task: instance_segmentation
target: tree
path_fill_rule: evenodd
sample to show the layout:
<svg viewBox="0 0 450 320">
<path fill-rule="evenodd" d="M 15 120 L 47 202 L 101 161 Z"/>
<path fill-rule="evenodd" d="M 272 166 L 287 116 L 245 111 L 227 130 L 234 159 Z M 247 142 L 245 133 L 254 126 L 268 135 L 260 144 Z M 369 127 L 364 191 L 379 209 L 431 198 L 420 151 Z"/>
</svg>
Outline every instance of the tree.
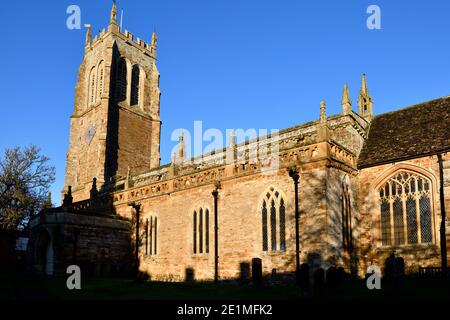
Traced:
<svg viewBox="0 0 450 320">
<path fill-rule="evenodd" d="M 6 147 L 3 157 L 0 158 L 0 229 L 15 230 L 21 230 L 27 225 L 32 215 L 37 213 L 48 204 L 48 193 L 50 186 L 55 181 L 55 167 L 48 164 L 49 158 L 41 154 L 41 150 L 35 146 L 33 145 L 24 148 L 16 147 L 10 149 Z"/>
</svg>

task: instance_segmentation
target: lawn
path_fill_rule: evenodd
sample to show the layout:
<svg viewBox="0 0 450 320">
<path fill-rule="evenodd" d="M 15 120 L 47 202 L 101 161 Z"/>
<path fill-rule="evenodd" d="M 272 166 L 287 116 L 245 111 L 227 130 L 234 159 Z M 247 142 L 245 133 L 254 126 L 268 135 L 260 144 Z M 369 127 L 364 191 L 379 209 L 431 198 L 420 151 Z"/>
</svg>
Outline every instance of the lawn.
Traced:
<svg viewBox="0 0 450 320">
<path fill-rule="evenodd" d="M 0 295 L 0 300 L 33 300 L 37 299 L 62 300 L 81 300 L 104 299 L 124 300 L 128 299 L 171 300 L 250 300 L 291 300 L 303 297 L 295 286 L 280 285 L 255 287 L 250 285 L 243 285 L 228 283 L 215 284 L 211 283 L 175 283 L 153 282 L 138 282 L 128 279 L 106 278 L 88 278 L 82 279 L 81 290 L 67 290 L 65 277 L 36 277 L 12 275 L 0 275 L 0 282 L 1 286 Z M 411 278 L 400 287 L 392 288 L 382 283 L 382 290 L 368 290 L 363 280 L 345 282 L 338 288 L 321 290 L 310 293 L 309 298 L 320 300 L 389 299 L 425 299 L 429 300 L 442 299 L 450 300 L 450 284 L 448 280 L 419 281 Z"/>
</svg>

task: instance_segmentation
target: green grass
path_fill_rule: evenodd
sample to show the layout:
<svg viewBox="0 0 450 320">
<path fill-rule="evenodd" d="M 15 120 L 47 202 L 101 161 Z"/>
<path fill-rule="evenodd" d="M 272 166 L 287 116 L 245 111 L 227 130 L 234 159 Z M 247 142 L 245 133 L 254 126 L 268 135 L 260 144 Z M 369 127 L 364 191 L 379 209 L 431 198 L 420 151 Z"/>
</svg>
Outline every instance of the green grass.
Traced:
<svg viewBox="0 0 450 320">
<path fill-rule="evenodd" d="M 298 290 L 293 286 L 280 286 L 255 288 L 251 286 L 231 284 L 193 283 L 142 282 L 126 279 L 100 278 L 87 278 L 82 280 L 81 290 L 68 290 L 66 286 L 66 278 L 24 277 L 8 277 L 0 276 L 1 280 L 6 281 L 6 290 L 0 290 L 0 299 L 96 299 L 139 299 L 162 300 L 173 299 L 180 300 L 213 299 L 296 299 Z"/>
<path fill-rule="evenodd" d="M 231 299 L 243 299 L 272 300 L 277 299 L 290 300 L 300 298 L 300 291 L 294 286 L 263 286 L 258 288 L 253 286 L 224 283 L 219 284 L 207 283 L 191 283 L 139 282 L 127 279 L 97 278 L 88 278 L 82 279 L 82 290 L 67 290 L 65 277 L 39 277 L 0 275 L 0 300 L 44 299 L 59 300 L 74 300 L 111 299 L 117 300 L 136 299 L 164 300 Z M 413 280 L 406 281 L 402 287 L 393 289 L 383 284 L 381 290 L 367 290 L 364 281 L 347 281 L 338 289 L 330 290 L 330 289 L 312 293 L 313 299 L 351 300 L 366 299 L 374 300 L 385 299 L 450 299 L 450 282 L 437 280 L 424 282 Z"/>
</svg>

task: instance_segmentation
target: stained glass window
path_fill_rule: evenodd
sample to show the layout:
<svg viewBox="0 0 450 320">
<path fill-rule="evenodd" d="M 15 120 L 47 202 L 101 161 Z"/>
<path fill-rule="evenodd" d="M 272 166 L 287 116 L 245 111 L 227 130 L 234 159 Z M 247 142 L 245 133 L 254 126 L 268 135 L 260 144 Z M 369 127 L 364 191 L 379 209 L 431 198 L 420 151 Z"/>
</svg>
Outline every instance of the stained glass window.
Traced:
<svg viewBox="0 0 450 320">
<path fill-rule="evenodd" d="M 286 211 L 285 202 L 280 192 L 271 187 L 265 194 L 261 208 L 262 230 L 262 250 L 265 252 L 269 250 L 269 238 L 270 240 L 270 251 L 279 251 L 283 252 L 286 251 Z"/>
<path fill-rule="evenodd" d="M 197 215 L 196 211 L 194 211 L 193 216 L 193 253 L 196 254 L 197 252 Z"/>
<path fill-rule="evenodd" d="M 267 207 L 265 199 L 263 202 L 262 211 L 262 237 L 263 245 L 262 243 L 263 249 L 263 251 L 267 251 L 268 249 L 268 241 L 267 222 Z"/>
<path fill-rule="evenodd" d="M 208 253 L 209 253 L 209 211 L 210 210 L 206 209 L 205 214 L 205 252 Z"/>
<path fill-rule="evenodd" d="M 280 204 L 279 211 L 280 237 L 280 251 L 285 251 L 286 247 L 285 230 L 285 210 L 284 201 L 285 200 L 281 199 Z"/>
<path fill-rule="evenodd" d="M 383 245 L 401 245 L 406 244 L 429 243 L 433 241 L 432 230 L 431 182 L 425 177 L 418 174 L 407 171 L 401 171 L 387 181 L 379 190 L 380 201 L 381 225 L 381 240 Z"/>
<path fill-rule="evenodd" d="M 270 214 L 271 232 L 271 249 L 272 251 L 276 251 L 277 249 L 277 237 L 276 230 L 277 232 L 276 219 L 276 214 L 275 203 L 273 199 L 271 202 Z"/>
<path fill-rule="evenodd" d="M 210 233 L 209 226 L 210 220 L 209 213 L 209 209 L 200 208 L 194 211 L 193 216 L 193 254 L 209 254 L 209 245 L 210 245 L 209 241 Z"/>
<path fill-rule="evenodd" d="M 353 241 L 352 226 L 351 203 L 351 199 L 349 190 L 347 185 L 343 185 L 343 192 L 341 198 L 342 206 L 341 204 L 342 216 L 342 226 L 343 248 L 348 251 L 352 250 Z"/>
<path fill-rule="evenodd" d="M 157 218 L 153 216 L 151 216 L 146 220 L 145 231 L 145 254 L 148 255 L 156 255 L 157 253 Z"/>
</svg>

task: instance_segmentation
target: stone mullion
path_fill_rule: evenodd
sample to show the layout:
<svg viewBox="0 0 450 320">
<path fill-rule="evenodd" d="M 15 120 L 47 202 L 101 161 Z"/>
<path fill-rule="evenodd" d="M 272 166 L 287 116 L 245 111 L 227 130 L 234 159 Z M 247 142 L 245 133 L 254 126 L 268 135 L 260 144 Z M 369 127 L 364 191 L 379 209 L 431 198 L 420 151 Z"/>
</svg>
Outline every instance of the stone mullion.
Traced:
<svg viewBox="0 0 450 320">
<path fill-rule="evenodd" d="M 272 219 L 272 198 L 271 196 L 268 200 L 268 235 L 270 235 L 270 236 L 268 240 L 268 251 L 274 251 L 273 246 L 273 233 L 274 231 Z M 276 227 L 275 229 L 275 235 L 276 233 Z"/>
<path fill-rule="evenodd" d="M 127 69 L 126 75 L 127 79 L 126 80 L 126 101 L 128 106 L 130 106 L 131 102 L 131 90 L 132 72 L 132 63 L 127 60 L 125 61 L 126 65 L 126 71 Z"/>
<path fill-rule="evenodd" d="M 277 250 L 281 251 L 281 245 L 280 241 L 281 239 L 280 234 L 281 230 L 280 219 L 280 205 L 276 199 L 275 201 L 275 240 L 277 245 L 276 246 Z"/>
<path fill-rule="evenodd" d="M 416 222 L 417 220 L 418 243 L 420 243 L 422 242 L 421 237 L 421 232 L 420 213 L 420 204 L 419 202 L 420 198 L 420 194 L 418 190 L 418 183 L 416 178 L 415 181 L 415 195 L 414 195 L 416 203 Z"/>
<path fill-rule="evenodd" d="M 391 245 L 395 244 L 395 238 L 394 217 L 394 213 L 393 206 L 394 198 L 392 195 L 392 190 L 391 185 L 392 184 L 388 183 L 390 192 L 389 200 L 390 216 L 390 225 L 391 239 L 390 241 Z"/>
<path fill-rule="evenodd" d="M 153 218 L 151 215 L 150 220 L 150 227 L 149 231 L 150 229 L 149 241 L 150 247 L 149 254 L 152 255 L 152 245 L 153 239 L 152 235 L 153 231 Z"/>
<path fill-rule="evenodd" d="M 270 235 L 270 251 L 277 251 L 278 247 L 277 238 L 277 217 L 276 202 L 273 197 L 272 195 L 269 200 L 269 206 L 270 204 L 269 211 L 269 215 Z M 273 223 L 272 218 L 272 213 L 273 208 L 275 210 L 274 214 L 275 220 Z M 275 250 L 273 246 L 273 245 L 274 239 L 275 237 Z M 272 205 L 273 202 L 273 207 Z"/>
<path fill-rule="evenodd" d="M 155 222 L 153 227 L 154 227 L 153 237 L 154 239 L 153 238 L 154 244 L 154 255 L 158 254 L 157 253 L 157 232 L 158 220 L 156 216 L 155 218 Z"/>
<path fill-rule="evenodd" d="M 406 203 L 406 196 L 404 191 L 403 185 L 401 186 L 402 190 L 401 201 L 402 205 L 403 221 L 404 242 L 403 244 L 407 244 L 409 243 L 408 234 L 408 224 L 407 220 Z"/>
</svg>

